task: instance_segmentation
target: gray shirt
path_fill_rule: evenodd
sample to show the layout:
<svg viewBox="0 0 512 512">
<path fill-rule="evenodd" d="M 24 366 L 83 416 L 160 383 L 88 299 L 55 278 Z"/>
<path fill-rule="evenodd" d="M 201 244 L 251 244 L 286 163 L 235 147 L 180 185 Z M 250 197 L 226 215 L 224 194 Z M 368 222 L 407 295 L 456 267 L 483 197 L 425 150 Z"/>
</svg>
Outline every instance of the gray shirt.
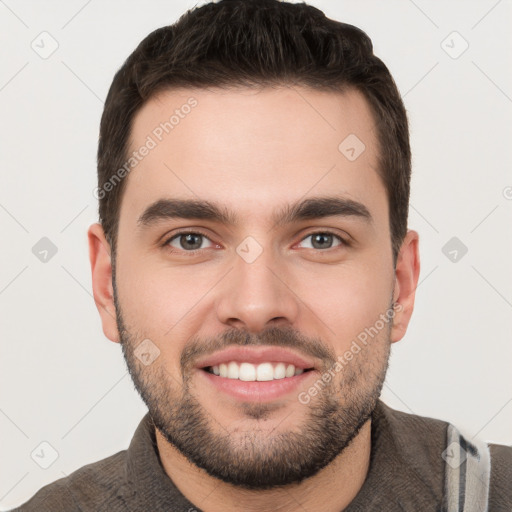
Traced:
<svg viewBox="0 0 512 512">
<path fill-rule="evenodd" d="M 443 503 L 445 464 L 442 454 L 446 447 L 448 422 L 393 410 L 380 400 L 372 416 L 371 451 L 369 471 L 362 488 L 344 512 L 373 511 L 385 512 L 390 511 L 439 512 L 444 510 Z M 155 438 L 155 428 L 148 413 L 142 418 L 128 449 L 96 462 L 82 467 L 71 474 L 40 489 L 27 503 L 13 510 L 27 512 L 107 512 L 200 512 L 200 503 L 194 505 L 184 497 L 164 471 L 160 460 Z M 489 494 L 489 512 L 512 512 L 512 446 L 490 444 L 491 466 L 491 480 Z"/>
</svg>

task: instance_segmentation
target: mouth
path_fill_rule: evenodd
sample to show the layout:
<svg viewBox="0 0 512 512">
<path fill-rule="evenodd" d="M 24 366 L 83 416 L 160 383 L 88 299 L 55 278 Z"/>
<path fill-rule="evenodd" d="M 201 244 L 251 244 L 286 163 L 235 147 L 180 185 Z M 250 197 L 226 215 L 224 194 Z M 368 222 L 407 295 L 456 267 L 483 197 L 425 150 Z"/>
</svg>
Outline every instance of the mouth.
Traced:
<svg viewBox="0 0 512 512">
<path fill-rule="evenodd" d="M 285 365 L 279 362 L 275 363 L 262 363 L 258 364 L 232 362 L 198 368 L 199 377 L 205 379 L 205 389 L 213 389 L 232 398 L 237 402 L 267 403 L 284 399 L 288 401 L 293 394 L 297 397 L 299 393 L 311 385 L 310 381 L 317 372 L 314 368 L 297 368 L 292 364 Z"/>
<path fill-rule="evenodd" d="M 252 402 L 268 402 L 279 399 L 289 398 L 292 393 L 297 393 L 304 388 L 318 371 L 319 362 L 289 348 L 270 346 L 254 346 L 238 347 L 234 346 L 204 357 L 196 363 L 197 373 L 200 379 L 205 379 L 205 390 L 214 389 L 239 401 Z"/>
</svg>

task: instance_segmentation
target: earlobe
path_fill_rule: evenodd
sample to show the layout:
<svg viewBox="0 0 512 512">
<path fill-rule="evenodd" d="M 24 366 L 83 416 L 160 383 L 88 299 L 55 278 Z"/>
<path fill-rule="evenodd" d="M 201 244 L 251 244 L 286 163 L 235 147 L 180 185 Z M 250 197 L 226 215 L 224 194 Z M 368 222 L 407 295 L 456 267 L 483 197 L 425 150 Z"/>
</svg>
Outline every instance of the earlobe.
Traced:
<svg viewBox="0 0 512 512">
<path fill-rule="evenodd" d="M 91 266 L 93 294 L 96 305 L 100 314 L 104 335 L 113 342 L 119 342 L 119 335 L 117 327 L 115 308 L 113 296 L 111 255 L 110 246 L 104 234 L 103 227 L 98 222 L 89 227 L 88 234 L 89 256 Z"/>
<path fill-rule="evenodd" d="M 415 231 L 409 230 L 406 235 L 402 244 L 397 260 L 395 272 L 395 287 L 393 299 L 396 304 L 391 335 L 391 341 L 394 342 L 401 340 L 405 334 L 414 308 L 415 293 L 418 281 L 420 268 L 419 251 L 419 234 Z"/>
</svg>

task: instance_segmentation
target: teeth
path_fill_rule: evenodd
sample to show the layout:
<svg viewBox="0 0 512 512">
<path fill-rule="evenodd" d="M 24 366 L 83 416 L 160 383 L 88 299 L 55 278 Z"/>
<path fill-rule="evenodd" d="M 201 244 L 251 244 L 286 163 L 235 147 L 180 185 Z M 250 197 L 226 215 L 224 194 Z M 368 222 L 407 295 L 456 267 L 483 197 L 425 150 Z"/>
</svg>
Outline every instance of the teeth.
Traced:
<svg viewBox="0 0 512 512">
<path fill-rule="evenodd" d="M 295 367 L 293 365 L 289 365 L 286 367 L 285 376 L 286 377 L 291 377 L 294 375 L 295 371 Z"/>
<path fill-rule="evenodd" d="M 248 363 L 241 363 L 239 369 L 239 380 L 248 381 L 253 381 L 257 380 L 257 367 L 255 367 L 255 365 Z"/>
<path fill-rule="evenodd" d="M 267 362 L 256 365 L 247 362 L 239 363 L 232 361 L 227 364 L 223 363 L 212 367 L 211 370 L 215 375 L 232 379 L 238 379 L 244 381 L 269 381 L 302 374 L 304 370 L 296 368 L 291 364 L 279 363 L 275 364 Z"/>
<path fill-rule="evenodd" d="M 228 365 L 227 372 L 227 377 L 233 379 L 238 379 L 239 377 L 239 369 L 238 365 L 234 362 L 230 362 Z"/>
<path fill-rule="evenodd" d="M 271 363 L 261 363 L 256 368 L 256 381 L 269 381 L 274 379 L 274 372 L 273 367 Z M 242 363 L 242 367 L 244 364 L 253 367 L 255 366 L 248 363 Z"/>
</svg>

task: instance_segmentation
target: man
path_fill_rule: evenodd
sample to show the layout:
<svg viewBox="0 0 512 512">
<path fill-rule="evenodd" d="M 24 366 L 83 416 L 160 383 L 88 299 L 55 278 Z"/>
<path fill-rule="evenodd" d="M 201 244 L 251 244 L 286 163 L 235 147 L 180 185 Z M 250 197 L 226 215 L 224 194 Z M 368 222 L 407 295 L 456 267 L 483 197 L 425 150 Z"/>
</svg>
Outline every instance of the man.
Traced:
<svg viewBox="0 0 512 512">
<path fill-rule="evenodd" d="M 176 24 L 156 30 L 141 43 L 114 77 L 101 122 L 98 163 L 100 221 L 88 230 L 94 295 L 106 337 L 121 345 L 133 382 L 148 408 L 128 450 L 89 465 L 44 488 L 18 510 L 193 511 L 387 511 L 512 510 L 512 448 L 465 438 L 455 427 L 443 421 L 394 411 L 379 400 L 392 344 L 404 337 L 412 313 L 419 272 L 418 233 L 407 228 L 411 159 L 406 111 L 388 69 L 373 53 L 370 39 L 356 27 L 329 20 L 315 7 L 272 0 L 225 0 L 188 11 Z"/>
</svg>

